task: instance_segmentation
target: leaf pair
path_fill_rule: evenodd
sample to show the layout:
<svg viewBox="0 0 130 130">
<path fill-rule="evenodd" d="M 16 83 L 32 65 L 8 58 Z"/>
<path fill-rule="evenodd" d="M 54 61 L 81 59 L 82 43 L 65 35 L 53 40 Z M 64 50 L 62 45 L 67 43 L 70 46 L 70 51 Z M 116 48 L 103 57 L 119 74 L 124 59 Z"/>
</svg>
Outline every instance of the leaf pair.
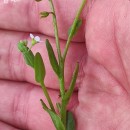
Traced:
<svg viewBox="0 0 130 130">
<path fill-rule="evenodd" d="M 42 99 L 40 100 L 44 110 L 48 112 L 57 130 L 65 130 L 65 128 L 61 120 L 61 119 L 56 113 L 49 109 L 43 101 Z M 74 117 L 72 112 L 68 111 L 67 112 L 67 117 L 66 121 L 67 125 L 66 126 L 66 130 L 76 130 L 76 126 Z"/>
<path fill-rule="evenodd" d="M 18 48 L 22 53 L 24 57 L 24 59 L 27 65 L 32 66 L 30 67 L 34 68 L 35 72 L 35 78 L 38 83 L 42 83 L 40 82 L 43 81 L 46 73 L 44 64 L 41 56 L 39 52 L 34 56 L 33 52 L 27 47 L 27 41 L 20 41 L 18 44 Z"/>
<path fill-rule="evenodd" d="M 37 53 L 36 54 L 34 60 L 34 65 L 35 73 L 35 77 L 36 81 L 40 83 L 45 77 L 46 71 L 45 70 L 45 66 L 41 56 L 39 52 Z M 46 47 L 47 49 L 50 62 L 51 65 L 54 71 L 58 76 L 59 74 L 59 66 L 56 58 L 52 47 L 48 39 L 46 41 Z"/>
<path fill-rule="evenodd" d="M 36 53 L 35 57 L 31 50 L 29 50 L 29 48 L 27 46 L 27 41 L 21 41 L 18 43 L 18 47 L 19 49 L 22 53 L 24 57 L 26 64 L 27 64 L 33 68 L 34 68 L 35 72 L 35 77 L 36 81 L 40 83 L 45 77 L 46 72 L 45 70 L 45 66 L 42 58 L 39 52 L 37 53 Z M 47 49 L 50 62 L 51 65 L 55 73 L 59 76 L 59 66 L 56 58 L 52 47 L 48 39 L 46 41 L 46 47 Z"/>
<path fill-rule="evenodd" d="M 45 67 L 41 56 L 40 53 L 36 53 L 35 57 L 34 58 L 34 64 L 35 74 L 35 78 L 37 82 L 41 82 L 45 77 Z M 46 110 L 48 112 L 51 117 L 52 120 L 57 130 L 65 130 L 64 124 L 62 122 L 60 117 L 54 112 L 47 107 L 45 103 L 41 100 L 42 105 L 45 111 Z M 56 58 L 52 47 L 48 39 L 46 41 L 46 46 L 48 53 L 49 59 L 52 67 L 55 73 L 59 76 L 59 66 Z M 67 130 L 75 130 L 74 118 L 72 117 L 72 113 L 68 113 L 67 116 Z M 60 104 L 57 104 L 57 106 L 59 109 L 60 112 Z"/>
</svg>

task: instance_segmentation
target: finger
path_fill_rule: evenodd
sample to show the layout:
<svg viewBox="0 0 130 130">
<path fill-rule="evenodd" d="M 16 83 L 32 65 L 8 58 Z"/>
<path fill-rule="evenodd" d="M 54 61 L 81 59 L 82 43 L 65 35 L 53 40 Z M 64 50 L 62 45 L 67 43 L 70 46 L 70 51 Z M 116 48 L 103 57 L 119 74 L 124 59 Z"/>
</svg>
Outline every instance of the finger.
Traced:
<svg viewBox="0 0 130 130">
<path fill-rule="evenodd" d="M 12 126 L 1 121 L 0 122 L 0 130 L 21 130 L 19 129 L 18 129 Z"/>
<path fill-rule="evenodd" d="M 0 99 L 1 97 L 0 104 L 0 120 L 7 123 L 12 125 L 18 128 L 29 130 L 38 130 L 45 129 L 54 130 L 54 127 L 48 114 L 43 110 L 41 105 L 39 99 L 43 99 L 44 102 L 47 102 L 45 98 L 41 89 L 42 88 L 40 88 L 28 83 L 18 82 L 4 81 L 0 81 Z M 54 105 L 59 101 L 58 92 L 59 91 L 49 90 L 49 93 L 53 102 Z M 73 110 L 72 109 L 77 103 L 76 92 L 70 102 L 70 104 L 69 109 Z"/>
<path fill-rule="evenodd" d="M 124 122 L 126 118 L 125 117 L 129 113 L 129 101 L 130 99 L 128 94 L 130 90 L 129 85 L 129 75 L 130 69 L 128 69 L 129 63 L 129 55 L 130 55 L 129 51 L 130 45 L 128 42 L 130 40 L 130 36 L 126 35 L 129 33 L 129 29 L 130 24 L 129 23 L 130 17 L 129 13 L 130 6 L 127 6 L 130 4 L 129 1 L 125 1 L 121 0 L 118 1 L 114 0 L 110 2 L 109 0 L 103 1 L 95 1 L 94 5 L 89 13 L 86 29 L 86 43 L 88 52 L 88 56 L 86 61 L 86 65 L 84 65 L 83 70 L 85 75 L 82 81 L 81 87 L 78 94 L 79 104 L 76 111 L 76 116 L 80 118 L 78 118 L 78 129 L 86 130 L 87 129 L 95 130 L 95 129 L 99 130 L 104 129 L 124 129 L 124 130 L 128 128 L 128 124 L 124 125 L 120 122 Z M 130 116 L 126 119 L 129 120 Z"/>
<path fill-rule="evenodd" d="M 44 101 L 46 99 L 42 97 L 44 96 L 43 95 L 40 89 L 25 83 L 15 83 L 3 81 L 2 83 L 2 80 L 0 84 L 2 89 L 1 91 L 0 91 L 2 99 L 0 104 L 0 120 L 1 120 L 10 124 L 16 127 L 18 127 L 22 129 L 37 129 L 37 130 L 42 128 L 43 129 L 47 129 L 48 124 L 52 130 L 53 126 L 54 125 L 49 125 L 50 120 L 49 117 L 46 112 L 43 111 L 39 101 L 39 99 L 43 98 Z M 11 89 L 7 89 L 9 88 L 9 83 Z M 56 101 L 56 97 L 54 96 L 52 97 L 55 98 Z M 53 95 L 54 95 L 54 91 L 53 93 L 52 91 Z M 6 94 L 5 92 L 6 90 Z M 6 96 L 7 95 L 9 96 Z"/>
<path fill-rule="evenodd" d="M 31 42 L 28 33 L 21 33 L 15 32 L 9 31 L 11 32 L 2 31 L 1 29 L 0 34 L 0 40 L 1 38 L 0 45 L 0 66 L 1 64 L 0 71 L 0 78 L 3 79 L 15 80 L 22 81 L 27 81 L 31 83 L 36 83 L 34 78 L 34 76 L 35 78 L 33 69 L 26 65 L 22 55 L 18 49 L 17 46 L 18 41 L 19 41 L 22 39 L 28 39 L 30 43 Z M 80 62 L 81 62 L 82 58 L 86 52 L 85 44 L 83 43 L 74 43 L 76 44 L 72 44 L 67 56 L 65 68 L 65 78 L 66 76 L 65 82 L 66 80 L 66 85 L 69 86 L 69 85 L 73 71 L 77 61 Z M 53 71 L 49 61 L 48 56 L 45 45 L 45 39 L 48 38 L 47 36 L 39 35 L 41 37 L 41 41 L 43 41 L 43 43 L 40 43 L 38 44 L 32 49 L 34 53 L 38 52 L 38 51 L 42 54 L 46 69 L 47 72 L 45 80 L 46 85 L 52 87 L 52 88 L 56 88 L 58 85 L 58 81 L 56 76 Z M 49 38 L 54 50 L 56 54 L 56 46 L 53 38 Z M 61 50 L 63 50 L 65 41 L 61 40 Z M 81 74 L 79 72 L 79 78 L 81 78 Z M 78 81 L 77 84 L 79 84 Z"/>
<path fill-rule="evenodd" d="M 24 31 L 31 32 L 37 32 L 46 34 L 50 36 L 54 36 L 53 26 L 52 21 L 52 17 L 50 16 L 46 19 L 40 20 L 39 12 L 44 11 L 50 11 L 50 8 L 49 1 L 35 2 L 35 0 L 29 0 L 31 1 L 24 0 L 20 0 L 17 2 L 12 2 L 9 0 L 10 1 L 6 4 L 1 0 L 0 5 L 0 28 L 10 30 Z M 59 30 L 60 38 L 65 39 L 67 38 L 67 34 L 68 30 L 72 23 L 76 14 L 78 8 L 81 3 L 81 0 L 79 1 L 73 2 L 73 0 L 67 1 L 68 2 L 64 1 L 56 0 L 58 1 L 54 1 L 54 3 L 56 10 L 56 15 L 57 17 Z M 83 42 L 84 40 L 84 26 L 86 14 L 86 12 L 85 11 L 82 18 L 84 19 L 82 29 L 81 27 L 82 33 L 77 34 L 77 40 Z M 72 9 L 73 6 L 73 11 Z"/>
</svg>

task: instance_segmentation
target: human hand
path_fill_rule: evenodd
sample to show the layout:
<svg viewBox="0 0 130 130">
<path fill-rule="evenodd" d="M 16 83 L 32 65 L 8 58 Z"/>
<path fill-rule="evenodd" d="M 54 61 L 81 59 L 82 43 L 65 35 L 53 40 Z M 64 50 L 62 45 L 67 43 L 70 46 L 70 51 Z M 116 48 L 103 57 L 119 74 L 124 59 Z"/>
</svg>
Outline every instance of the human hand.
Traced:
<svg viewBox="0 0 130 130">
<path fill-rule="evenodd" d="M 129 1 L 118 0 L 118 3 L 116 0 L 110 1 L 107 0 L 103 1 L 94 1 L 92 2 L 88 1 L 88 5 L 86 6 L 82 16 L 84 21 L 81 29 L 72 43 L 67 58 L 65 71 L 66 83 L 68 87 L 76 61 L 80 61 L 80 71 L 76 86 L 79 92 L 75 92 L 68 108 L 75 114 L 77 130 L 99 130 L 103 129 L 107 130 L 112 129 L 125 130 L 129 129 L 129 112 L 130 114 L 129 105 L 129 68 L 128 70 L 129 62 L 129 38 L 130 40 L 129 31 Z M 36 85 L 34 78 L 33 70 L 30 67 L 26 66 L 20 53 L 17 48 L 17 42 L 22 39 L 28 39 L 29 33 L 31 32 L 40 33 L 43 35 L 39 35 L 43 41 L 48 37 L 56 50 L 55 46 L 53 29 L 50 16 L 46 19 L 39 21 L 38 12 L 49 9 L 49 7 L 46 1 L 36 4 L 33 0 L 27 1 L 24 0 L 17 3 L 11 3 L 6 5 L 1 2 L 0 14 L 0 29 L 1 27 L 0 36 L 0 66 L 1 64 L 0 73 L 1 82 L 0 83 L 0 125 L 0 129 L 8 130 L 13 129 L 39 130 L 46 129 L 53 130 L 55 129 L 48 115 L 42 108 L 39 99 L 42 98 L 45 100 L 41 88 Z M 77 1 L 75 5 L 72 0 L 65 2 L 67 1 L 55 1 L 60 36 L 61 40 L 61 48 L 63 50 L 67 36 L 67 31 L 72 22 L 78 7 L 81 1 Z M 44 43 L 40 43 L 32 49 L 35 52 L 39 51 L 42 55 L 46 66 L 47 72 L 45 82 L 48 88 L 54 103 L 58 100 L 58 82 L 50 66 Z M 85 32 L 84 30 L 85 24 L 86 25 Z"/>
</svg>

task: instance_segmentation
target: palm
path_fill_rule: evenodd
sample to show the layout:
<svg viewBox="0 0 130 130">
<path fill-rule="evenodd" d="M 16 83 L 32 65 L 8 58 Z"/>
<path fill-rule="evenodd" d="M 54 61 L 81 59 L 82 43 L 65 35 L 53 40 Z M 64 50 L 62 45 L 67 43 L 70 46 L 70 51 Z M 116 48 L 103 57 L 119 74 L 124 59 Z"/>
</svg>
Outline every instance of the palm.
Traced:
<svg viewBox="0 0 130 130">
<path fill-rule="evenodd" d="M 66 84 L 67 87 L 70 81 L 73 69 L 76 61 L 80 61 L 80 69 L 78 81 L 76 87 L 81 89 L 77 92 L 75 92 L 68 109 L 70 109 L 74 112 L 77 122 L 77 129 L 90 130 L 112 129 L 125 130 L 129 129 L 130 112 L 129 91 L 130 93 L 129 84 L 129 49 L 129 42 L 130 38 L 129 33 L 129 20 L 130 16 L 128 12 L 130 2 L 126 0 L 115 1 L 117 0 L 110 1 L 106 0 L 102 1 L 89 2 L 83 13 L 83 19 L 87 20 L 83 22 L 83 26 L 80 31 L 83 32 L 77 35 L 72 44 L 67 57 L 65 70 Z M 19 40 L 28 38 L 29 34 L 24 32 L 35 32 L 45 34 L 40 36 L 43 40 L 49 38 L 55 49 L 54 38 L 50 38 L 50 36 L 54 36 L 52 27 L 51 26 L 51 18 L 39 21 L 37 10 L 41 11 L 49 8 L 47 5 L 47 1 L 43 1 L 45 7 L 41 4 L 35 5 L 33 1 L 28 2 L 24 0 L 13 5 L 5 5 L 1 3 L 0 13 L 4 15 L 0 15 L 0 25 L 1 29 L 0 34 L 0 46 L 1 44 L 0 55 L 1 58 L 0 63 L 1 66 L 0 71 L 1 82 L 0 80 L 0 121 L 1 119 L 0 128 L 6 130 L 13 128 L 20 129 L 34 130 L 45 129 L 54 130 L 54 128 L 47 113 L 42 110 L 39 100 L 41 98 L 45 99 L 40 88 L 35 85 L 33 70 L 24 64 L 24 62 L 18 50 L 16 45 Z M 56 5 L 57 17 L 59 26 L 60 38 L 64 40 L 61 40 L 61 47 L 63 51 L 65 40 L 67 38 L 66 32 L 73 20 L 74 15 L 79 3 L 76 3 L 72 11 L 73 0 L 63 3 L 57 0 L 55 4 Z M 45 81 L 54 102 L 58 101 L 58 83 L 50 67 L 44 43 L 36 46 L 33 50 L 35 52 L 39 51 L 42 53 L 45 63 L 47 71 L 47 75 Z M 83 31 L 86 23 L 86 32 Z M 26 13 L 30 8 L 31 12 Z M 24 81 L 27 83 L 21 82 L 16 82 L 19 81 Z M 25 9 L 23 12 L 20 8 Z M 7 31 L 9 30 L 15 30 L 13 31 Z M 21 32 L 15 32 L 17 31 L 23 31 Z M 66 7 L 68 8 L 66 12 Z"/>
</svg>

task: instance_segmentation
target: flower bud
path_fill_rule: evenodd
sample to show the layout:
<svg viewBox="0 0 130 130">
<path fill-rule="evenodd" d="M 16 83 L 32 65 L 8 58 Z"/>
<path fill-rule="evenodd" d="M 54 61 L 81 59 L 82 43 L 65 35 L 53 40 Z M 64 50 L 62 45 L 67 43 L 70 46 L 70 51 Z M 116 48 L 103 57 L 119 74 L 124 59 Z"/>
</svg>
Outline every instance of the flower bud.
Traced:
<svg viewBox="0 0 130 130">
<path fill-rule="evenodd" d="M 50 13 L 45 11 L 40 13 L 42 19 L 43 18 L 44 18 L 48 16 L 49 14 Z"/>
</svg>

